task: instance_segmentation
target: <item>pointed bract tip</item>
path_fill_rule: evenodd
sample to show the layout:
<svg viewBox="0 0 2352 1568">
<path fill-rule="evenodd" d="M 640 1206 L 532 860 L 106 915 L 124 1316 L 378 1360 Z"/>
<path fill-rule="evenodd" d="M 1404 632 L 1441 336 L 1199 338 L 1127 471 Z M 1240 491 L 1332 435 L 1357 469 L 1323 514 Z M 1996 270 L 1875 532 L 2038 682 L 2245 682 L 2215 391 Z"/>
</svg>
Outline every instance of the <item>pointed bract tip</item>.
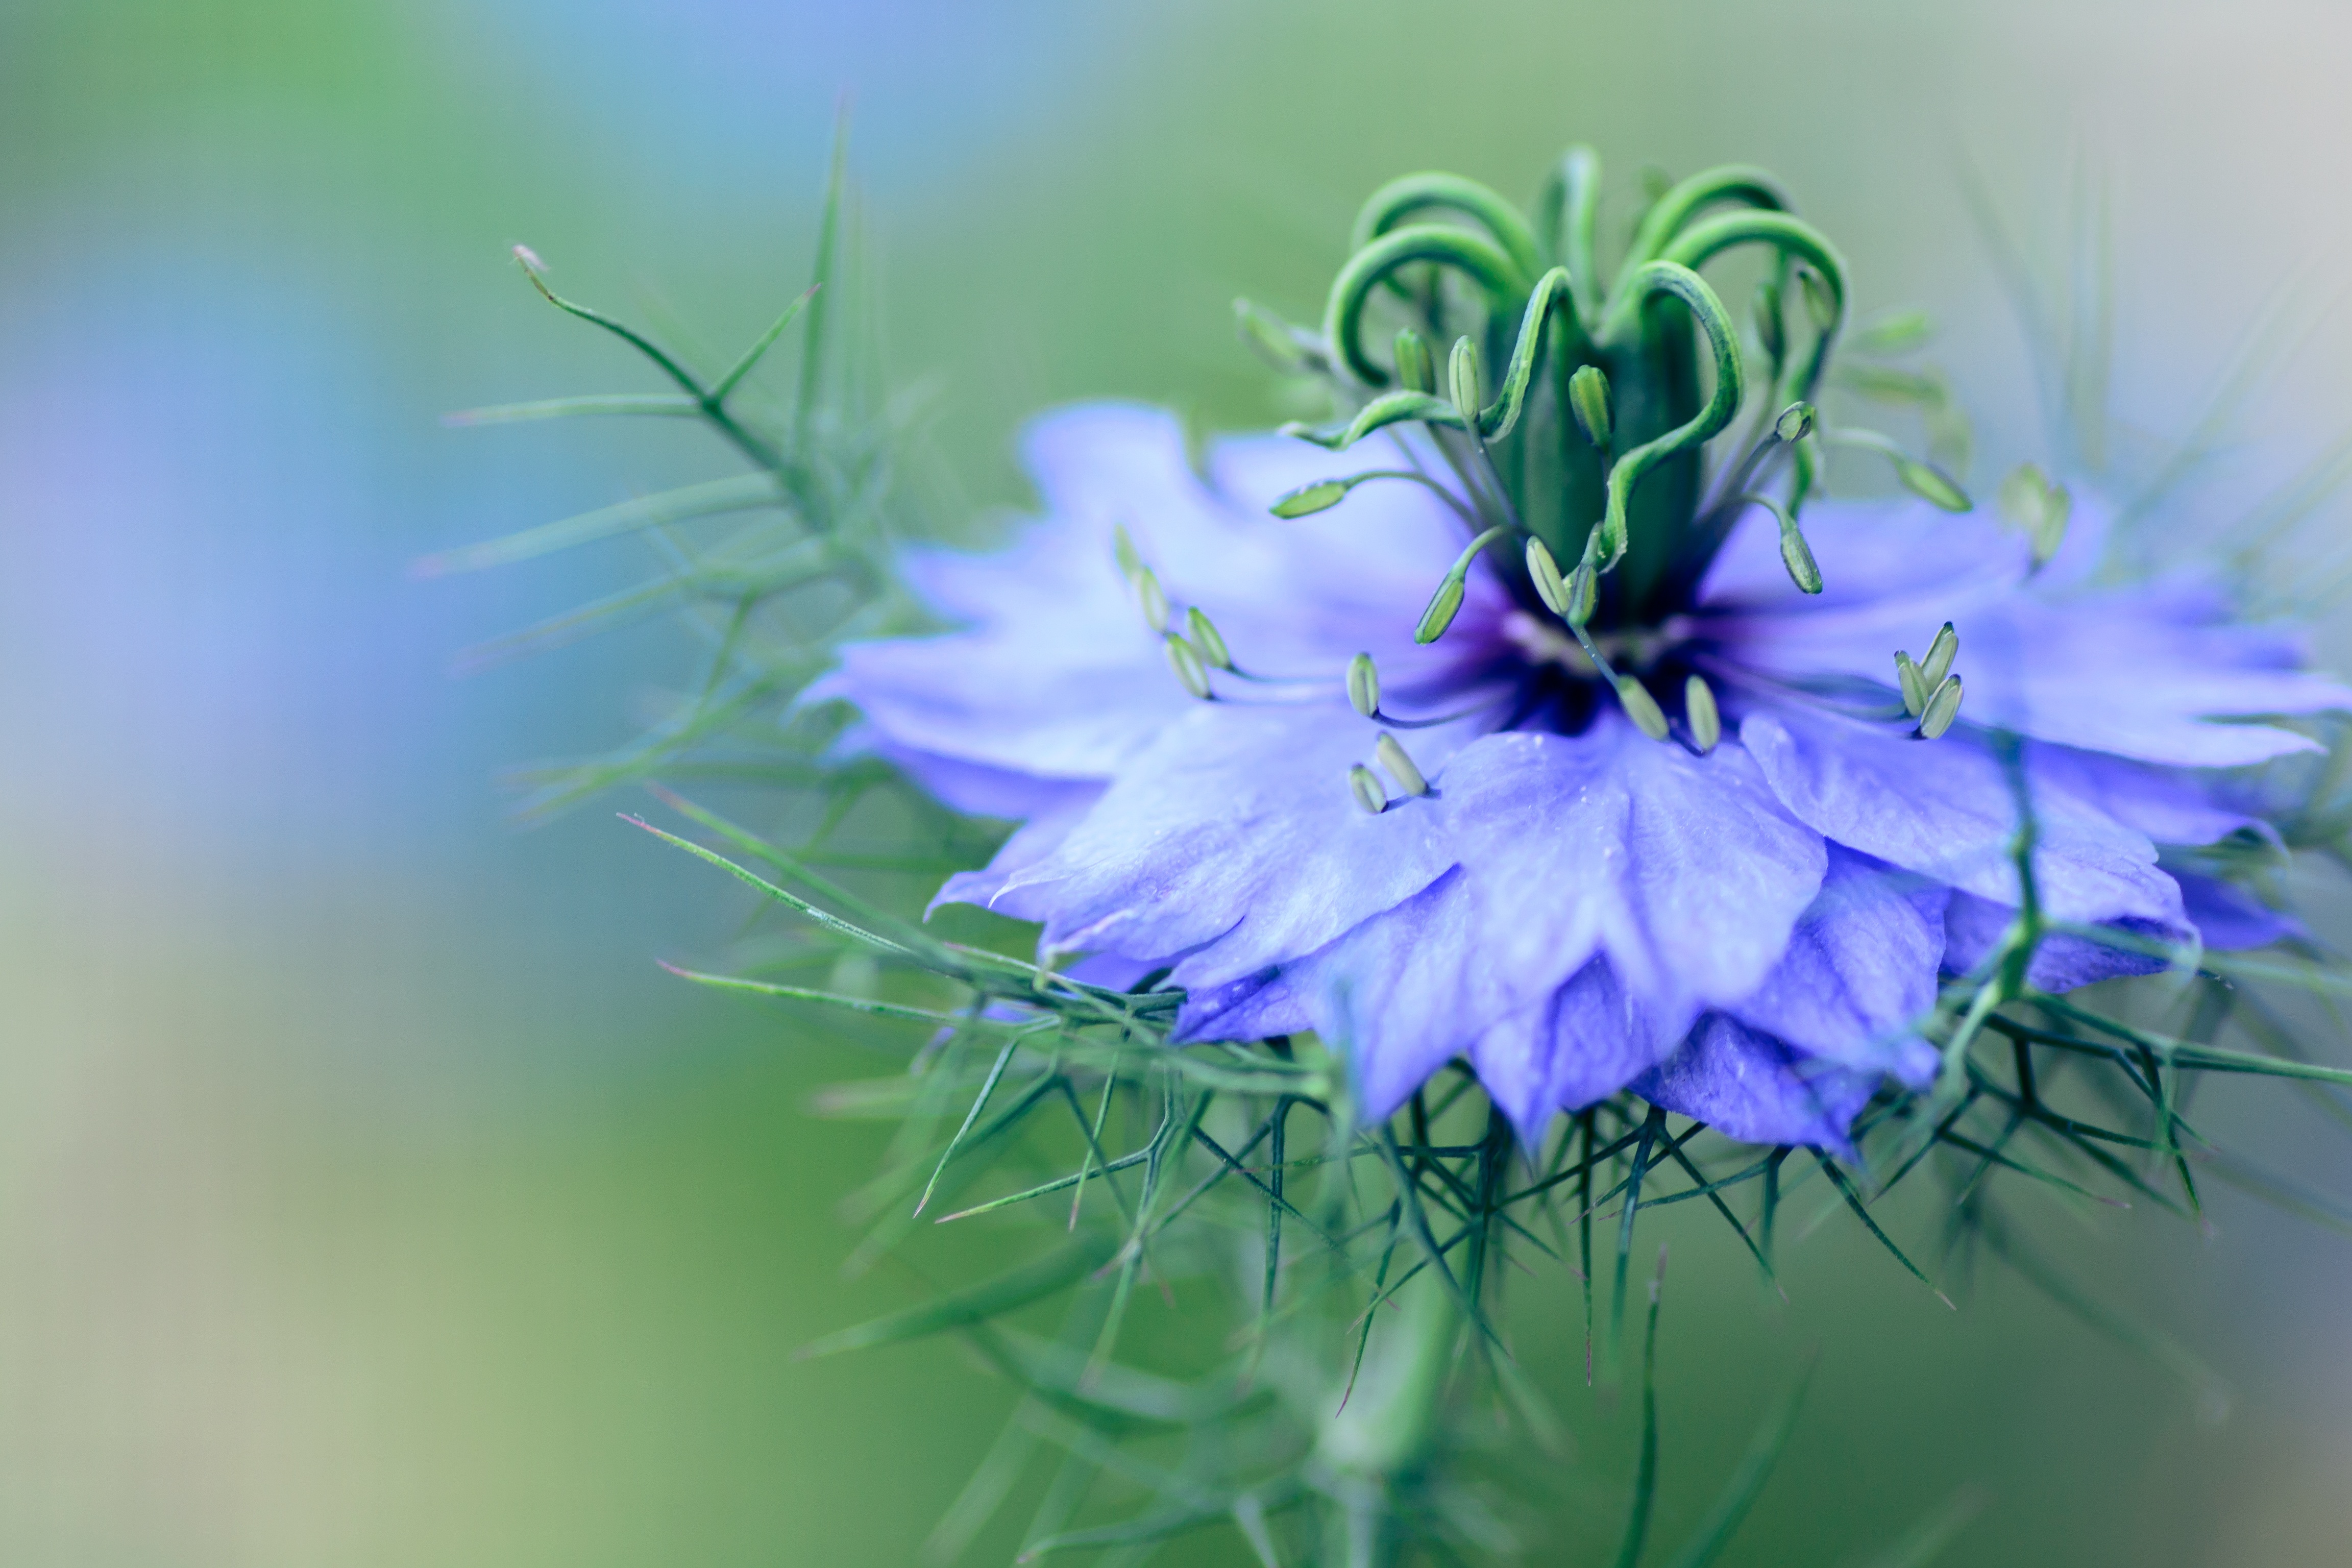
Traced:
<svg viewBox="0 0 2352 1568">
<path fill-rule="evenodd" d="M 529 271 L 542 272 L 547 270 L 546 265 L 538 254 L 529 246 L 518 243 L 512 247 L 512 254 L 515 260 Z"/>
</svg>

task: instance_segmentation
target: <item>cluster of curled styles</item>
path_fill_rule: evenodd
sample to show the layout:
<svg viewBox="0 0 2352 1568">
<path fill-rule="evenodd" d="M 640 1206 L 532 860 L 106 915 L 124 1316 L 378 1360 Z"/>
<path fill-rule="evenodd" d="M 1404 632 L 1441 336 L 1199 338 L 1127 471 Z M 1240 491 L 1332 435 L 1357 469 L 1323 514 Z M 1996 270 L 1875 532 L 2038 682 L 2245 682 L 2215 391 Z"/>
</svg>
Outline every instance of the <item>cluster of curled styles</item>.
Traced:
<svg viewBox="0 0 2352 1568">
<path fill-rule="evenodd" d="M 1236 302 L 1243 334 L 1283 368 L 1322 375 L 1352 416 L 1326 428 L 1293 424 L 1283 432 L 1338 453 L 1379 432 L 1414 426 L 1427 440 L 1399 447 L 1406 464 L 1318 479 L 1279 497 L 1272 512 L 1297 519 L 1336 506 L 1359 486 L 1381 479 L 1424 486 L 1457 514 L 1470 536 L 1414 626 L 1415 643 L 1433 644 L 1452 627 L 1481 554 L 1520 606 L 1508 626 L 1521 651 L 1613 698 L 1649 737 L 1710 752 L 1723 729 L 1708 678 L 1674 656 L 1677 626 L 1742 513 L 1759 507 L 1777 521 L 1780 561 L 1800 590 L 1818 595 L 1823 579 L 1800 523 L 1805 501 L 1821 485 L 1822 442 L 1883 456 L 1905 488 L 1948 511 L 1969 511 L 1971 500 L 1947 471 L 1876 430 L 1825 425 L 1815 404 L 1848 317 L 1848 272 L 1833 244 L 1801 218 L 1773 176 L 1748 165 L 1710 169 L 1655 194 L 1613 274 L 1598 260 L 1599 158 L 1583 146 L 1568 152 L 1547 184 L 1533 221 L 1485 184 L 1444 173 L 1410 174 L 1381 188 L 1362 208 L 1318 332 L 1289 326 L 1245 301 Z M 1157 578 L 1121 532 L 1118 558 L 1180 682 L 1198 699 L 1222 701 L 1211 671 L 1255 684 L 1305 689 L 1326 678 L 1283 679 L 1244 669 L 1208 616 L 1195 606 L 1176 617 Z M 1895 655 L 1899 687 L 1916 735 L 1933 740 L 1951 727 L 1962 699 L 1954 628 L 1944 626 L 1923 659 Z M 1746 340 L 1700 268 L 1743 247 L 1769 252 L 1769 271 L 1756 287 Z M 1394 729 L 1450 721 L 1382 712 L 1371 656 L 1360 653 L 1347 669 L 1347 692 L 1359 711 Z M 1375 752 L 1404 795 L 1423 794 L 1426 781 L 1401 742 L 1384 729 Z M 1359 764 L 1349 784 L 1368 811 L 1385 809 L 1387 787 Z M 1403 316 L 1385 365 L 1367 344 L 1380 314 Z M 2064 528 L 2065 491 L 2042 492 L 2051 550 Z M 1588 698 L 1573 689 L 1534 694 L 1572 710 Z M 1705 448 L 1742 424 L 1709 475 Z M 1441 381 L 1433 346 L 1451 340 Z"/>
</svg>

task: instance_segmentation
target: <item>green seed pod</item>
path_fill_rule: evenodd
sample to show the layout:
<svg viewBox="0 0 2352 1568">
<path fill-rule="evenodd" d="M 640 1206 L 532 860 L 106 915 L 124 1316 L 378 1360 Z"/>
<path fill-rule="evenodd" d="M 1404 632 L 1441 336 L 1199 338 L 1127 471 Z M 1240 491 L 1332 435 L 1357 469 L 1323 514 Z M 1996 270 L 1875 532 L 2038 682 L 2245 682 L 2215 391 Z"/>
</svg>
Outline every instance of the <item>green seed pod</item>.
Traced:
<svg viewBox="0 0 2352 1568">
<path fill-rule="evenodd" d="M 1916 719 L 1924 712 L 1930 691 L 1924 680 L 1920 670 L 1906 651 L 1898 650 L 1895 656 L 1898 677 L 1898 684 L 1906 711 Z"/>
<path fill-rule="evenodd" d="M 1570 377 L 1569 391 L 1570 403 L 1577 423 L 1591 445 L 1605 449 L 1611 442 L 1613 426 L 1612 396 L 1607 376 L 1599 367 L 1589 364 L 1581 366 Z"/>
<path fill-rule="evenodd" d="M 1919 668 L 1923 687 L 1931 691 L 1938 688 L 1953 664 L 1958 649 L 1958 638 L 1954 625 L 1948 620 L 1939 629 Z"/>
<path fill-rule="evenodd" d="M 1759 282 L 1753 300 L 1752 315 L 1758 336 L 1769 360 L 1776 366 L 1784 360 L 1787 349 L 1787 338 L 1781 294 L 1770 279 Z"/>
<path fill-rule="evenodd" d="M 1188 638 L 1204 663 L 1214 668 L 1232 670 L 1233 664 L 1228 647 L 1206 614 L 1196 606 L 1187 609 Z"/>
<path fill-rule="evenodd" d="M 1196 650 L 1182 637 L 1169 633 L 1164 639 L 1164 652 L 1171 668 L 1189 693 L 1197 699 L 1207 700 L 1212 696 L 1207 672 Z"/>
<path fill-rule="evenodd" d="M 1311 515 L 1336 506 L 1352 489 L 1350 480 L 1332 479 L 1311 483 L 1293 489 L 1277 498 L 1269 509 L 1272 515 L 1287 520 Z"/>
<path fill-rule="evenodd" d="M 1388 732 L 1381 732 L 1376 742 L 1376 756 L 1381 764 L 1395 780 L 1407 795 L 1418 796 L 1427 794 L 1429 786 L 1424 776 L 1399 742 Z"/>
<path fill-rule="evenodd" d="M 1721 724 L 1719 710 L 1710 687 L 1702 676 L 1693 672 L 1686 679 L 1685 691 L 1685 718 L 1698 749 L 1704 754 L 1711 752 L 1720 741 Z"/>
<path fill-rule="evenodd" d="M 1801 401 L 1790 405 L 1778 416 L 1774 427 L 1775 436 L 1783 443 L 1793 444 L 1802 440 L 1811 434 L 1815 421 L 1816 412 L 1812 405 Z"/>
<path fill-rule="evenodd" d="M 1360 763 L 1350 765 L 1348 774 L 1350 789 L 1358 804 L 1369 814 L 1378 816 L 1383 812 L 1387 804 L 1386 791 L 1370 770 Z"/>
<path fill-rule="evenodd" d="M 1467 335 L 1456 338 L 1449 362 L 1449 391 L 1454 406 L 1474 434 L 1477 429 L 1483 405 L 1483 369 L 1482 357 L 1475 342 Z"/>
<path fill-rule="evenodd" d="M 1166 633 L 1171 615 L 1170 604 L 1154 574 L 1149 567 L 1139 567 L 1132 574 L 1132 580 L 1144 617 L 1152 630 L 1160 633 Z"/>
<path fill-rule="evenodd" d="M 1352 708 L 1362 717 L 1372 718 L 1378 713 L 1381 695 L 1380 677 L 1370 654 L 1360 652 L 1351 658 L 1347 668 L 1346 683 L 1349 700 Z"/>
<path fill-rule="evenodd" d="M 1620 675 L 1614 682 L 1615 689 L 1625 712 L 1642 732 L 1654 741 L 1665 741 L 1669 731 L 1668 722 L 1655 700 L 1636 678 Z"/>
<path fill-rule="evenodd" d="M 1793 583 L 1806 595 L 1818 595 L 1823 590 L 1823 580 L 1814 557 L 1798 525 L 1792 518 L 1784 522 L 1780 534 L 1780 548 L 1781 558 Z"/>
<path fill-rule="evenodd" d="M 1461 574 L 1449 574 L 1440 584 L 1415 628 L 1414 637 L 1416 643 L 1425 645 L 1437 641 L 1450 626 L 1464 600 L 1465 593 L 1465 580 Z"/>
<path fill-rule="evenodd" d="M 1435 390 L 1433 362 L 1428 342 L 1410 327 L 1399 331 L 1395 342 L 1394 359 L 1398 381 L 1404 390 L 1429 394 Z"/>
<path fill-rule="evenodd" d="M 1897 478 L 1905 488 L 1947 512 L 1962 513 L 1972 510 L 1973 502 L 1956 482 L 1932 465 L 1906 458 L 1895 460 Z"/>
<path fill-rule="evenodd" d="M 1568 591 L 1554 557 L 1540 539 L 1530 535 L 1526 551 L 1527 566 L 1538 596 L 1554 614 L 1566 618 L 1569 602 Z"/>
<path fill-rule="evenodd" d="M 1923 739 L 1932 740 L 1938 738 L 1948 731 L 1956 719 L 1963 696 L 1962 680 L 1957 675 L 1948 677 L 1936 689 L 1927 703 L 1919 721 L 1918 732 Z"/>
</svg>

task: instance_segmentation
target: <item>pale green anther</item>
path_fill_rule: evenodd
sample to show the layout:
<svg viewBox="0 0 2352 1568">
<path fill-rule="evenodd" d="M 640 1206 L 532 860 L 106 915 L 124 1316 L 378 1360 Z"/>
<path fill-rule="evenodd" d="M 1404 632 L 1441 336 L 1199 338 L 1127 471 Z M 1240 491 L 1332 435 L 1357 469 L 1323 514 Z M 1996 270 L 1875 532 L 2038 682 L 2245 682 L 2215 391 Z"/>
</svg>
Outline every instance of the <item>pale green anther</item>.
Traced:
<svg viewBox="0 0 2352 1568">
<path fill-rule="evenodd" d="M 1380 679 L 1376 665 L 1369 653 L 1360 652 L 1351 658 L 1347 668 L 1346 685 L 1350 706 L 1362 717 L 1370 718 L 1378 714 L 1381 696 Z"/>
<path fill-rule="evenodd" d="M 1164 637 L 1164 651 L 1168 663 L 1181 683 L 1192 697 L 1206 700 L 1212 696 L 1206 669 L 1197 651 L 1182 637 L 1171 633 Z"/>
<path fill-rule="evenodd" d="M 1528 570 L 1536 591 L 1547 607 L 1565 620 L 1568 615 L 1569 591 L 1552 554 L 1540 539 L 1530 535 L 1525 553 Z"/>
<path fill-rule="evenodd" d="M 1774 429 L 1776 437 L 1783 443 L 1793 444 L 1805 438 L 1812 430 L 1816 412 L 1812 405 L 1803 402 L 1790 404 L 1776 419 Z"/>
<path fill-rule="evenodd" d="M 2024 528 L 2033 544 L 2033 564 L 2038 568 L 2053 557 L 2063 542 L 2071 513 L 2071 497 L 2064 486 L 2053 482 L 2038 466 L 2027 463 L 2011 472 L 2000 487 L 2000 510 Z"/>
<path fill-rule="evenodd" d="M 1570 626 L 1582 626 L 1590 621 L 1597 606 L 1597 572 L 1591 561 L 1585 561 L 1572 571 L 1567 582 L 1567 605 L 1562 616 Z"/>
<path fill-rule="evenodd" d="M 1946 678 L 1928 700 L 1919 719 L 1918 732 L 1923 739 L 1932 740 L 1938 738 L 1948 731 L 1955 720 L 1962 700 L 1963 692 L 1961 678 L 1954 674 Z"/>
<path fill-rule="evenodd" d="M 1972 510 L 1973 502 L 1954 480 L 1931 465 L 1906 458 L 1897 458 L 1895 464 L 1897 478 L 1906 489 L 1947 512 L 1961 513 Z"/>
<path fill-rule="evenodd" d="M 1781 295 L 1769 279 L 1759 282 L 1754 300 L 1752 312 L 1759 341 L 1769 359 L 1777 365 L 1785 356 L 1787 344 Z"/>
<path fill-rule="evenodd" d="M 1399 331 L 1395 342 L 1394 358 L 1397 376 L 1402 389 L 1425 394 L 1432 393 L 1435 390 L 1433 362 L 1427 341 L 1410 327 Z"/>
<path fill-rule="evenodd" d="M 1114 526 L 1115 558 L 1121 573 L 1130 578 L 1143 568 L 1143 563 L 1127 528 L 1123 524 Z"/>
<path fill-rule="evenodd" d="M 1916 719 L 1925 711 L 1930 689 L 1922 678 L 1922 673 L 1906 651 L 1898 650 L 1895 656 L 1900 690 L 1906 711 Z"/>
<path fill-rule="evenodd" d="M 1686 679 L 1685 691 L 1685 718 L 1698 749 L 1704 754 L 1711 752 L 1719 742 L 1721 735 L 1721 721 L 1718 708 L 1710 687 L 1702 676 L 1693 672 Z"/>
<path fill-rule="evenodd" d="M 1269 509 L 1272 515 L 1287 520 L 1311 515 L 1336 506 L 1349 492 L 1352 487 L 1347 479 L 1331 479 L 1301 486 L 1278 497 Z"/>
<path fill-rule="evenodd" d="M 1277 370 L 1297 375 L 1311 368 L 1287 326 L 1244 298 L 1234 300 L 1237 334 Z"/>
<path fill-rule="evenodd" d="M 1580 366 L 1570 378 L 1569 393 L 1571 408 L 1578 426 L 1592 447 L 1607 448 L 1613 431 L 1613 402 L 1607 376 L 1599 367 L 1589 364 Z"/>
<path fill-rule="evenodd" d="M 1195 605 L 1187 611 L 1188 641 L 1193 646 L 1202 662 L 1214 668 L 1232 670 L 1233 665 L 1229 650 L 1221 635 L 1204 612 Z"/>
<path fill-rule="evenodd" d="M 1369 814 L 1378 816 L 1383 812 L 1388 803 L 1385 790 L 1375 774 L 1368 768 L 1359 763 L 1350 765 L 1348 773 L 1350 789 L 1358 804 Z"/>
<path fill-rule="evenodd" d="M 1402 747 L 1391 734 L 1384 731 L 1378 736 L 1375 748 L 1376 756 L 1381 764 L 1394 779 L 1406 795 L 1415 797 L 1425 795 L 1429 788 L 1426 779 Z"/>
<path fill-rule="evenodd" d="M 1864 328 L 1853 341 L 1852 347 L 1860 353 L 1878 354 L 1897 353 L 1917 346 L 1927 340 L 1932 330 L 1931 319 L 1925 310 L 1911 310 L 1886 316 Z"/>
<path fill-rule="evenodd" d="M 1784 513 L 1780 534 L 1780 552 L 1785 567 L 1795 585 L 1807 595 L 1816 595 L 1823 592 L 1823 579 L 1808 542 L 1795 521 Z"/>
<path fill-rule="evenodd" d="M 1450 626 L 1465 596 L 1465 582 L 1463 575 L 1450 573 L 1440 584 L 1415 628 L 1414 637 L 1416 643 L 1425 645 L 1437 641 Z"/>
<path fill-rule="evenodd" d="M 1636 678 L 1621 675 L 1615 681 L 1615 689 L 1624 711 L 1641 731 L 1654 741 L 1665 741 L 1669 732 L 1668 722 L 1655 700 Z"/>
<path fill-rule="evenodd" d="M 1139 566 L 1131 575 L 1143 615 L 1153 632 L 1163 633 L 1167 631 L 1171 612 L 1170 604 L 1154 574 L 1148 566 Z"/>
<path fill-rule="evenodd" d="M 1475 434 L 1483 406 L 1483 358 L 1474 340 L 1465 335 L 1455 340 L 1449 361 L 1449 391 L 1454 407 Z"/>
<path fill-rule="evenodd" d="M 1950 670 L 1958 651 L 1958 638 L 1955 626 L 1948 620 L 1939 629 L 1919 668 L 1923 686 L 1932 691 L 1937 688 Z"/>
<path fill-rule="evenodd" d="M 1817 331 L 1827 331 L 1836 324 L 1839 315 L 1838 302 L 1826 279 L 1811 267 L 1798 268 L 1798 276 L 1809 316 Z"/>
</svg>

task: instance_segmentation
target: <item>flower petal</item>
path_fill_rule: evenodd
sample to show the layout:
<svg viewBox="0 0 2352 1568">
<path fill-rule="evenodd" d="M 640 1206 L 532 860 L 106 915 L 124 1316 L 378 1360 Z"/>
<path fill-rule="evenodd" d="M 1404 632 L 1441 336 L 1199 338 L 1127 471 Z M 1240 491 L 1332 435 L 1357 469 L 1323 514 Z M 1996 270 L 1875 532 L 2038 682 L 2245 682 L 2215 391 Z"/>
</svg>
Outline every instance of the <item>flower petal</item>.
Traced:
<svg viewBox="0 0 2352 1568">
<path fill-rule="evenodd" d="M 1725 1010 L 1745 1025 L 1809 1056 L 1862 1070 L 1896 1070 L 1917 1061 L 1913 1026 L 1930 1011 L 1937 998 L 1949 890 L 1833 843 L 1821 892 L 1798 922 L 1783 957 L 1756 992 Z"/>
<path fill-rule="evenodd" d="M 1850 1156 L 1848 1130 L 1874 1090 L 1881 1074 L 1838 1068 L 1807 1059 L 1786 1044 L 1719 1014 L 1708 1014 L 1673 1057 L 1633 1080 L 1633 1090 L 1654 1105 L 1704 1122 L 1731 1137 L 1756 1143 L 1809 1145 Z"/>
</svg>

